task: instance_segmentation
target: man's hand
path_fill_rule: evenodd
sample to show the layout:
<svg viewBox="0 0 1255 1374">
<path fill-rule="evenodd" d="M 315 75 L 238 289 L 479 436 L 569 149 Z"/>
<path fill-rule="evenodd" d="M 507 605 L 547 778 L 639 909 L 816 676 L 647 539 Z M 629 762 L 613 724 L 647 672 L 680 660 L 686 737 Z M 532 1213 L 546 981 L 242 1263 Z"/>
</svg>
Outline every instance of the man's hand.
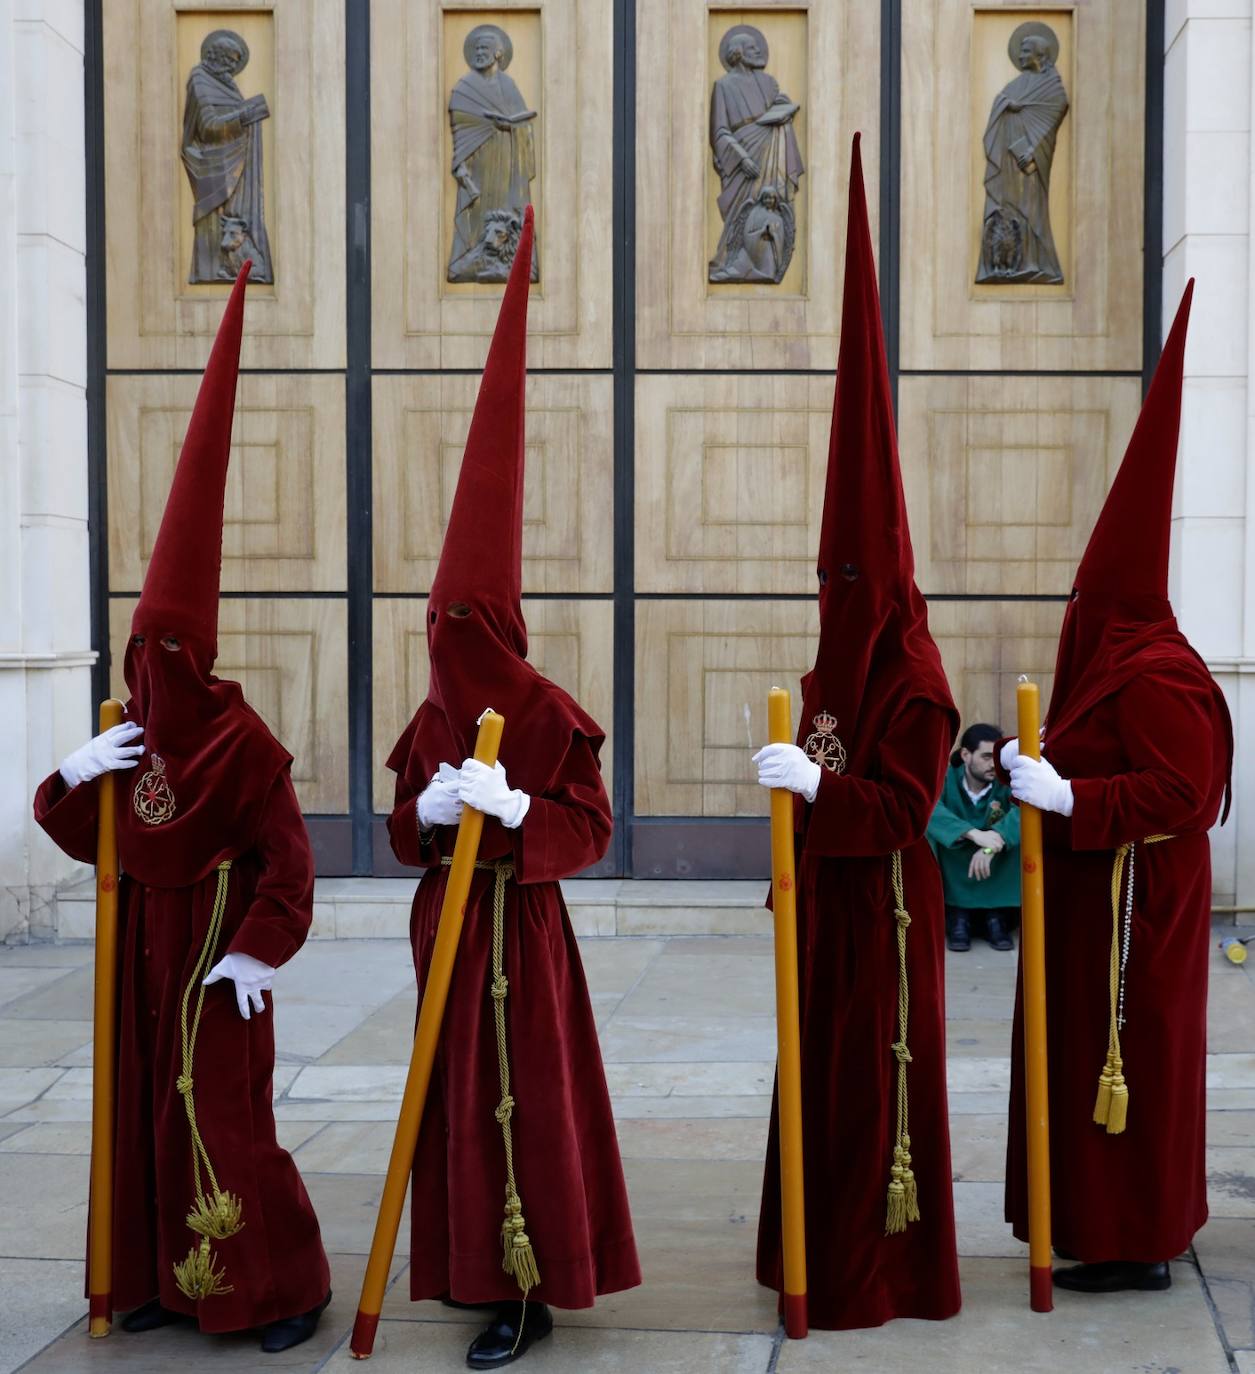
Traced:
<svg viewBox="0 0 1255 1374">
<path fill-rule="evenodd" d="M 976 849 L 972 855 L 969 865 L 968 877 L 976 881 L 982 881 L 988 879 L 991 875 L 992 856 L 983 849 Z"/>
<path fill-rule="evenodd" d="M 983 830 L 974 828 L 966 832 L 965 837 L 980 849 L 991 849 L 996 853 L 1000 852 L 1005 846 L 1005 841 L 1001 834 L 993 830 Z"/>
</svg>

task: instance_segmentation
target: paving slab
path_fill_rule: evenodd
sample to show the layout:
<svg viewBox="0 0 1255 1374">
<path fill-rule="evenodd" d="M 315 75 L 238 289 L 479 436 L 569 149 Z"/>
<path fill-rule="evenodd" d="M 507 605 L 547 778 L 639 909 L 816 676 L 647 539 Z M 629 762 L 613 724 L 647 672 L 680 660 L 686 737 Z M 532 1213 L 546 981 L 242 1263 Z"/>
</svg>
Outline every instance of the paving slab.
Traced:
<svg viewBox="0 0 1255 1374">
<path fill-rule="evenodd" d="M 537 1374 L 715 1374 L 765 1374 L 774 1344 L 770 1336 L 715 1334 L 701 1332 L 617 1331 L 612 1333 L 564 1325 L 529 1353 L 525 1367 Z M 465 1368 L 465 1351 L 477 1328 L 470 1324 L 390 1320 L 381 1322 L 375 1352 L 369 1366 L 373 1374 L 414 1374 L 414 1370 L 453 1371 Z M 325 1369 L 347 1374 L 361 1369 L 346 1347 L 339 1348 Z"/>
<path fill-rule="evenodd" d="M 1016 1374 L 1228 1374 L 1230 1367 L 1210 1317 L 1193 1265 L 1173 1265 L 1174 1287 L 1166 1293 L 1093 1296 L 1056 1291 L 1054 1312 L 1035 1315 L 1028 1310 L 1026 1266 L 993 1259 L 961 1261 L 964 1307 L 956 1317 L 944 1322 L 897 1320 L 875 1330 L 834 1333 L 814 1332 L 804 1341 L 785 1341 L 776 1367 L 780 1374 L 805 1374 L 853 1369 L 886 1374 L 970 1374 L 974 1371 L 1012 1371 Z"/>
<path fill-rule="evenodd" d="M 48 1066 L 68 1063 L 77 1052 L 90 1045 L 93 1029 L 91 1020 L 50 1021 L 6 1017 L 0 1012 L 0 1067 Z"/>
</svg>

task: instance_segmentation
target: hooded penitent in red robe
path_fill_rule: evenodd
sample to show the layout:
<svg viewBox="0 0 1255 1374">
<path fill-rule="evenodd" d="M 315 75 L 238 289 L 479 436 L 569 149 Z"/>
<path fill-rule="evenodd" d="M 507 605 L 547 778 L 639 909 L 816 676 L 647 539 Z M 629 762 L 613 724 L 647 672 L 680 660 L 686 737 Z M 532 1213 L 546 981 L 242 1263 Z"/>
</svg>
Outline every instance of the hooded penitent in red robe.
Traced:
<svg viewBox="0 0 1255 1374">
<path fill-rule="evenodd" d="M 291 758 L 245 701 L 238 685 L 214 678 L 224 496 L 242 329 L 246 268 L 233 289 L 201 384 L 138 605 L 126 654 L 127 718 L 143 726 L 145 753 L 133 771 L 117 774 L 117 827 L 122 880 L 119 896 L 119 1005 L 114 1203 L 113 1302 L 123 1312 L 157 1297 L 165 1308 L 192 1316 L 207 1331 L 237 1331 L 309 1312 L 328 1292 L 329 1272 L 316 1218 L 294 1163 L 277 1142 L 272 1108 L 273 1016 L 241 1017 L 229 980 L 205 988 L 190 1073 L 197 1128 L 219 1189 L 239 1201 L 241 1229 L 208 1238 L 208 1258 L 222 1279 L 192 1298 L 176 1280 L 175 1267 L 203 1245 L 186 1220 L 201 1195 L 212 1208 L 214 1191 L 202 1158 L 200 1193 L 194 1176 L 194 1148 L 184 1096 L 175 1080 L 186 1074 L 181 1020 L 186 991 L 190 1028 L 205 974 L 226 953 L 241 953 L 278 967 L 302 946 L 312 917 L 313 860 L 289 772 Z M 58 771 L 43 782 L 35 797 L 35 818 L 61 848 L 81 862 L 94 863 L 98 792 L 93 782 L 69 789 Z M 216 905 L 222 918 L 216 940 L 209 940 Z"/>
<path fill-rule="evenodd" d="M 439 826 L 421 837 L 415 802 L 443 762 L 457 768 L 473 754 L 477 719 L 489 705 L 506 718 L 499 758 L 510 784 L 533 798 L 521 826 L 511 830 L 486 816 L 478 859 L 513 866 L 504 884 L 503 961 L 515 1182 L 541 1280 L 527 1298 L 565 1308 L 591 1307 L 596 1296 L 636 1286 L 640 1275 L 615 1131 L 586 982 L 558 882 L 598 861 L 608 846 L 613 822 L 597 759 L 604 732 L 569 696 L 526 662 L 527 634 L 521 607 L 525 351 L 532 212 L 529 206 L 481 383 L 442 554 L 428 602 L 429 693 L 388 759 L 399 780 L 388 830 L 400 861 L 427 869 L 414 897 L 411 936 L 421 997 L 434 943 L 456 828 Z M 502 1267 L 502 1228 L 507 1174 L 502 1126 L 496 1114 L 503 1098 L 491 995 L 494 873 L 480 870 L 474 876 L 413 1170 L 410 1292 L 415 1301 L 445 1295 L 464 1302 L 519 1300 L 521 1287 Z"/>
<path fill-rule="evenodd" d="M 957 716 L 914 578 L 857 135 L 851 177 L 843 315 L 818 568 L 821 629 L 815 667 L 803 681 L 803 712 L 797 743 L 823 768 L 815 803 L 799 805 L 799 956 L 808 1304 L 811 1325 L 831 1329 L 877 1326 L 895 1317 L 946 1318 L 960 1309 L 946 1099 L 943 967 L 944 911 L 940 875 L 925 836 L 957 726 Z M 759 1233 L 758 1278 L 766 1286 L 782 1290 L 777 1119 L 773 1110 Z M 897 1230 L 909 1206 L 912 1183 L 920 1216 Z M 898 1020 L 902 988 L 909 992 L 908 1026 Z M 900 856 L 901 898 L 895 897 L 896 856 Z M 901 979 L 899 934 L 904 935 L 905 981 Z M 903 1085 L 910 1116 L 899 1108 Z"/>
<path fill-rule="evenodd" d="M 1059 1249 L 1087 1263 L 1121 1260 L 1156 1263 L 1179 1255 L 1207 1217 L 1204 1153 L 1206 1009 L 1211 883 L 1208 831 L 1219 815 L 1231 768 L 1233 734 L 1220 688 L 1177 627 L 1167 595 L 1170 524 L 1191 282 L 1179 309 L 1121 467 L 1082 559 L 1062 629 L 1042 754 L 1072 786 L 1074 813 L 1043 815 L 1053 1237 Z M 1111 1042 L 1112 885 L 1117 851 L 1132 843 L 1120 874 L 1118 963 L 1127 959 L 1117 1031 L 1127 1112 L 1122 1133 L 1095 1121 L 1098 1090 Z M 1022 1007 L 1016 998 L 1005 1212 L 1018 1238 L 1028 1239 Z M 1130 880 L 1133 888 L 1131 922 L 1125 931 Z"/>
</svg>

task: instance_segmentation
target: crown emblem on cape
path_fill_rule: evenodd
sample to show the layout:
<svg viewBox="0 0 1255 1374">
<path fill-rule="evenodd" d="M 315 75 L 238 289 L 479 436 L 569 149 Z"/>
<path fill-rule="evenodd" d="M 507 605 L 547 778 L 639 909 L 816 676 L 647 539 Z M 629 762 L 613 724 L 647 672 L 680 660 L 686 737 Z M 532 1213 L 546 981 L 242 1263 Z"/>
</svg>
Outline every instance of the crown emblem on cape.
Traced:
<svg viewBox="0 0 1255 1374">
<path fill-rule="evenodd" d="M 847 760 L 846 749 L 835 733 L 837 718 L 826 710 L 822 710 L 813 717 L 813 731 L 807 738 L 804 745 L 804 752 L 814 762 L 836 773 L 843 773 Z"/>
<path fill-rule="evenodd" d="M 151 757 L 151 767 L 138 781 L 133 793 L 133 809 L 140 820 L 149 825 L 158 825 L 169 819 L 174 814 L 176 807 L 175 799 L 166 776 L 166 763 L 160 756 L 154 753 Z"/>
</svg>

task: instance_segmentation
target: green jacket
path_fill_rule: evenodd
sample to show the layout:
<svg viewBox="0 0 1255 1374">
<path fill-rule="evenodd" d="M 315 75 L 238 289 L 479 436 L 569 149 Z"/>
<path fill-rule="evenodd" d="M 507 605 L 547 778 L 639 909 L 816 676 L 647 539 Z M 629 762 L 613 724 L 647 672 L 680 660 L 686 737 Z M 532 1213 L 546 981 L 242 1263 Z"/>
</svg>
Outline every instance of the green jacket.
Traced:
<svg viewBox="0 0 1255 1374">
<path fill-rule="evenodd" d="M 972 801 L 963 785 L 964 765 L 948 767 L 941 797 L 935 807 L 926 832 L 942 871 L 945 904 L 952 906 L 979 909 L 1020 907 L 1020 881 L 1018 855 L 1020 832 L 1019 808 L 1013 804 L 1009 787 L 996 780 L 978 804 Z M 1005 848 L 992 857 L 990 878 L 979 882 L 969 877 L 968 869 L 975 846 L 964 834 L 974 828 L 994 831 L 1004 836 Z"/>
</svg>

